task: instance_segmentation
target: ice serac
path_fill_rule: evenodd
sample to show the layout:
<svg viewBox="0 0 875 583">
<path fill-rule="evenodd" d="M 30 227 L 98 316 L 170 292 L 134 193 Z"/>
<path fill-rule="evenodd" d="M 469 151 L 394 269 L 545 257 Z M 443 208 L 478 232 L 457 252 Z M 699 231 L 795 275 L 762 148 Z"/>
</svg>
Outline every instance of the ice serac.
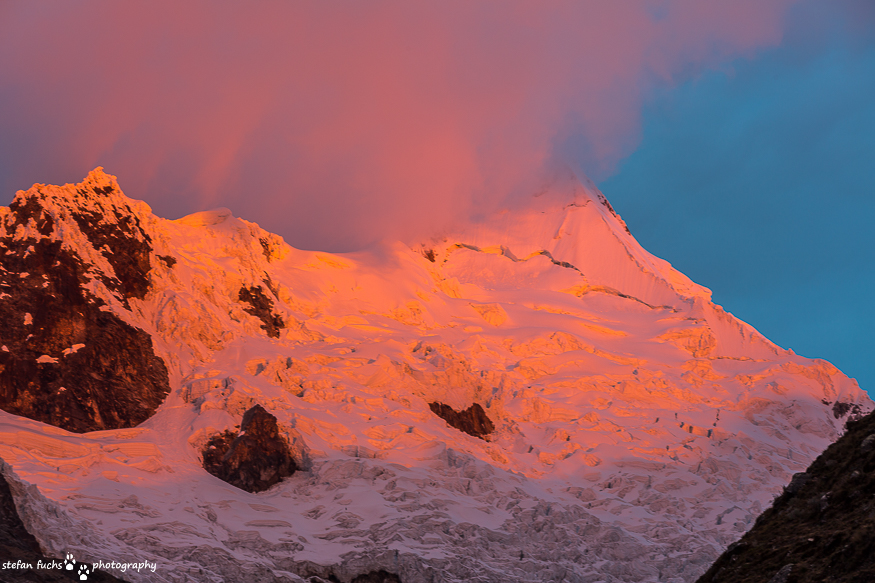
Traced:
<svg viewBox="0 0 875 583">
<path fill-rule="evenodd" d="M 80 580 L 75 561 L 66 561 L 74 568 L 68 569 L 55 568 L 58 564 L 66 566 L 63 561 L 55 560 L 44 555 L 36 539 L 25 527 L 19 514 L 7 476 L 11 471 L 8 465 L 0 458 L 0 553 L 3 563 L 15 563 L 16 567 L 3 568 L 2 581 L 6 583 L 62 583 Z M 88 565 L 86 580 L 101 583 L 121 583 L 121 580 L 102 570 L 93 569 Z M 27 567 L 17 568 L 19 563 L 25 563 Z M 45 568 L 51 564 L 53 568 Z"/>
<path fill-rule="evenodd" d="M 99 310 L 146 334 L 166 366 L 171 391 L 152 417 L 137 427 L 76 435 L 11 413 L 0 413 L 0 454 L 32 488 L 23 521 L 47 553 L 61 554 L 70 545 L 113 557 L 152 557 L 160 564 L 156 574 L 132 574 L 132 581 L 338 580 L 459 581 L 695 581 L 731 542 L 750 528 L 775 495 L 843 432 L 847 421 L 872 411 L 872 403 L 859 387 L 829 363 L 786 352 L 711 302 L 710 293 L 640 247 L 602 194 L 570 177 L 493 217 L 409 244 L 389 241 L 350 255 L 302 251 L 223 208 L 168 221 L 123 196 L 112 178 L 97 172 L 90 177 L 119 210 L 129 206 L 137 220 L 99 231 L 99 249 L 74 219 L 45 237 L 81 259 L 82 297 L 102 300 Z M 237 440 L 246 412 L 254 409 L 276 418 L 276 439 L 286 444 L 297 471 L 252 494 L 216 479 L 204 469 L 201 454 L 218 435 Z M 20 211 L 3 210 L 10 251 L 34 262 L 20 238 L 49 228 L 39 213 L 13 229 Z M 31 264 L 3 274 L 10 306 L 43 284 Z M 35 367 L 53 367 L 85 350 L 71 343 L 68 353 L 25 354 Z M 109 260 L 122 232 L 136 241 L 131 261 Z M 15 335 L 26 347 L 37 310 L 28 306 Z M 48 515 L 66 525 L 63 535 L 42 527 Z M 78 187 L 40 187 L 45 192 L 75 193 Z M 148 266 L 144 285 L 131 275 Z"/>
</svg>

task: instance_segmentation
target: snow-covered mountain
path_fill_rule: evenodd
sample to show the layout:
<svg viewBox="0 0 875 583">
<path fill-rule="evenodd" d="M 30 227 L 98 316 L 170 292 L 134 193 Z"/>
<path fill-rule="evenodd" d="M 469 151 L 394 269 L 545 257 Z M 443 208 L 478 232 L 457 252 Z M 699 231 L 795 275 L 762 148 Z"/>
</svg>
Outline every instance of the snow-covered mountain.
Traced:
<svg viewBox="0 0 875 583">
<path fill-rule="evenodd" d="M 807 359 L 780 348 L 710 301 L 710 292 L 641 248 L 601 193 L 572 179 L 556 181 L 524 206 L 411 246 L 391 241 L 358 253 L 336 254 L 300 250 L 223 208 L 166 221 L 121 193 L 115 178 L 97 168 L 79 185 L 36 185 L 0 211 L 0 407 L 0 458 L 23 522 L 49 555 L 72 553 L 81 561 L 156 561 L 156 571 L 107 570 L 130 581 L 297 581 L 311 577 L 348 581 L 693 581 L 743 532 L 789 480 L 840 435 L 847 419 L 874 409 L 855 382 L 825 361 Z M 216 446 L 247 433 L 240 421 L 257 404 L 271 414 L 294 459 L 294 473 L 260 492 L 246 492 L 206 472 L 203 461 Z"/>
</svg>

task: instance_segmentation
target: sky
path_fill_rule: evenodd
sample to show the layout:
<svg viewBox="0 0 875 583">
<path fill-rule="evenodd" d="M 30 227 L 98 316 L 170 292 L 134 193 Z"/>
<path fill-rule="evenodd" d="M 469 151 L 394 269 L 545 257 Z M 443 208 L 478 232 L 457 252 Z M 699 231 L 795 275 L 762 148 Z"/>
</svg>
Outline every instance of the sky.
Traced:
<svg viewBox="0 0 875 583">
<path fill-rule="evenodd" d="M 753 59 L 739 59 L 662 92 L 644 106 L 642 139 L 635 152 L 620 162 L 615 173 L 598 183 L 644 247 L 713 291 L 713 299 L 779 345 L 809 357 L 830 360 L 875 397 L 875 373 L 872 369 L 875 273 L 875 44 L 875 3 L 848 6 L 848 12 L 824 10 L 826 3 L 807 3 L 792 8 L 782 45 L 765 49 Z"/>
<path fill-rule="evenodd" d="M 221 205 L 279 235 L 298 248 L 353 251 L 384 237 L 410 240 L 493 210 L 536 189 L 545 168 L 565 163 L 594 179 L 646 248 L 713 291 L 715 300 L 780 344 L 806 356 L 826 358 L 875 391 L 875 373 L 869 372 L 873 246 L 866 227 L 875 220 L 874 131 L 875 127 L 875 9 L 869 0 L 795 0 L 711 2 L 683 0 L 594 3 L 572 1 L 318 2 L 93 1 L 21 2 L 0 3 L 0 189 L 4 203 L 34 183 L 75 183 L 98 164 L 117 176 L 127 195 L 147 201 L 158 215 L 172 218 Z"/>
</svg>

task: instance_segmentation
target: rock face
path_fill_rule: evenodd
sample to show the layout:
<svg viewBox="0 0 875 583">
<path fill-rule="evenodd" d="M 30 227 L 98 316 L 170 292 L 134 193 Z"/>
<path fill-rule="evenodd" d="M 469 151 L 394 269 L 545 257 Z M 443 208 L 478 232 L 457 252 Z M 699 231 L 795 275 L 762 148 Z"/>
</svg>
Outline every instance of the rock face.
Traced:
<svg viewBox="0 0 875 583">
<path fill-rule="evenodd" d="M 0 224 L 0 335 L 0 409 L 76 432 L 133 427 L 152 415 L 169 391 L 168 371 L 163 361 L 155 355 L 151 337 L 106 308 L 112 299 L 127 307 L 130 298 L 143 298 L 148 288 L 151 249 L 149 236 L 144 232 L 133 210 L 102 180 L 87 180 L 77 188 L 75 196 L 66 198 L 38 186 L 26 192 L 19 192 Z M 61 232 L 68 236 L 73 229 L 80 240 L 77 248 L 60 239 Z M 98 286 L 108 297 L 98 297 Z"/>
<path fill-rule="evenodd" d="M 480 404 L 475 403 L 466 409 L 459 412 L 456 411 L 449 406 L 442 403 L 433 402 L 428 405 L 435 414 L 443 419 L 451 426 L 470 435 L 483 439 L 495 430 L 494 424 L 488 417 Z"/>
<path fill-rule="evenodd" d="M 242 287 L 239 291 L 238 296 L 239 300 L 249 305 L 244 311 L 258 318 L 263 322 L 262 327 L 269 337 L 278 338 L 280 329 L 284 327 L 282 317 L 272 312 L 274 305 L 272 300 L 265 294 L 261 286 L 252 286 L 250 287 Z"/>
<path fill-rule="evenodd" d="M 203 452 L 203 466 L 209 473 L 230 484 L 249 492 L 261 492 L 294 473 L 296 469 L 288 444 L 279 434 L 276 418 L 258 404 L 244 413 L 239 434 L 226 432 L 211 439 Z"/>
<path fill-rule="evenodd" d="M 700 579 L 699 583 L 726 583 L 767 582 L 802 583 L 875 581 L 875 451 L 875 414 L 848 423 L 848 432 L 815 460 L 806 472 L 796 474 L 781 496 L 760 516 L 752 530 L 731 546 Z"/>
</svg>

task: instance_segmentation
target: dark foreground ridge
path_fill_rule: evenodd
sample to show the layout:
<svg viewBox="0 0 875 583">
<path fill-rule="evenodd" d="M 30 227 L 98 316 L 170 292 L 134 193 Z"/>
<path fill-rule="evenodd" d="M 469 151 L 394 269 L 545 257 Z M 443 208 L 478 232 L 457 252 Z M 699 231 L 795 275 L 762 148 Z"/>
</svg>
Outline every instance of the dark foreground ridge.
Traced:
<svg viewBox="0 0 875 583">
<path fill-rule="evenodd" d="M 284 478 L 293 474 L 297 468 L 290 451 L 288 444 L 279 434 L 276 418 L 258 404 L 244 413 L 239 434 L 227 431 L 212 438 L 202 452 L 204 469 L 211 474 L 232 485 L 249 492 L 260 492 L 269 488 Z"/>
<path fill-rule="evenodd" d="M 74 200 L 53 198 L 50 205 L 39 187 L 17 194 L 0 228 L 0 409 L 75 432 L 135 427 L 151 416 L 169 392 L 168 372 L 164 362 L 155 355 L 150 335 L 132 326 L 105 308 L 107 302 L 93 295 L 88 286 L 97 279 L 126 307 L 130 298 L 143 298 L 147 290 L 151 248 L 150 240 L 124 197 L 109 186 L 96 186 L 87 182 L 80 185 Z M 68 230 L 78 228 L 93 248 L 98 249 L 111 267 L 102 269 L 85 261 L 82 253 L 63 245 L 55 231 L 64 220 Z"/>
<path fill-rule="evenodd" d="M 2 471 L 0 471 L 0 583 L 54 583 L 79 581 L 78 570 L 54 569 L 40 569 L 38 561 L 48 565 L 53 561 L 57 564 L 63 561 L 45 556 L 34 536 L 26 530 L 16 508 L 9 485 Z M 87 580 L 102 583 L 121 582 L 121 580 L 106 572 L 97 570 L 91 572 L 90 568 Z M 33 568 L 3 568 L 3 564 L 8 562 L 16 563 L 19 561 L 30 564 Z"/>
<path fill-rule="evenodd" d="M 781 496 L 757 520 L 753 529 L 728 549 L 700 579 L 697 583 L 850 583 L 875 581 L 875 412 L 848 424 L 846 434 L 819 456 L 805 472 L 796 474 Z"/>
<path fill-rule="evenodd" d="M 495 428 L 493 423 L 488 417 L 480 404 L 475 403 L 468 408 L 460 412 L 456 411 L 449 406 L 442 403 L 434 402 L 429 404 L 430 409 L 438 416 L 445 420 L 449 425 L 472 436 L 485 440 L 486 436 L 493 432 Z"/>
</svg>

